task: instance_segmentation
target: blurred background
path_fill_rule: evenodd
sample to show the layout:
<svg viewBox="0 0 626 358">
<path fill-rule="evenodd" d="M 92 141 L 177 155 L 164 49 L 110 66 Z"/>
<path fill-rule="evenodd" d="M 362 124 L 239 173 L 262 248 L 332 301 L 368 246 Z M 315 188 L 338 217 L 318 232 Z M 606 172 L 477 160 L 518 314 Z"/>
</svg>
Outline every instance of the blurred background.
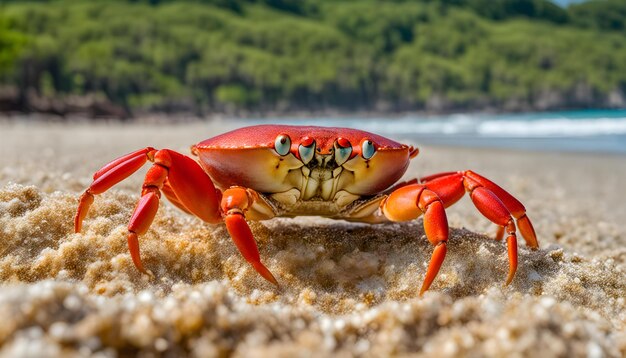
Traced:
<svg viewBox="0 0 626 358">
<path fill-rule="evenodd" d="M 153 117 L 172 122 L 237 118 L 235 126 L 259 122 L 277 121 L 358 127 L 385 135 L 409 137 L 425 143 L 626 153 L 626 45 L 626 0 L 432 0 L 412 1 L 264 0 L 6 1 L 0 1 L 0 118 L 20 121 L 88 119 L 146 120 Z"/>
</svg>

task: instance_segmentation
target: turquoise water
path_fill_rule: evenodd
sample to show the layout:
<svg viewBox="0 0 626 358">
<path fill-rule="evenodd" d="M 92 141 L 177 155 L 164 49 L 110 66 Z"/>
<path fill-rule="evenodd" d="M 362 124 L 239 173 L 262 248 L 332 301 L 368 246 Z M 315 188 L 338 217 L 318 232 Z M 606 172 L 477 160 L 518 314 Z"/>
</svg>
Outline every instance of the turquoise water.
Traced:
<svg viewBox="0 0 626 358">
<path fill-rule="evenodd" d="M 570 151 L 626 154 L 626 109 L 621 110 L 599 110 L 506 114 L 457 114 L 445 116 L 421 116 L 409 115 L 397 117 L 327 117 L 298 119 L 294 118 L 280 119 L 255 119 L 246 122 L 259 123 L 277 122 L 304 125 L 314 125 L 348 127 L 357 128 L 381 134 L 400 141 L 409 140 L 424 144 L 437 145 L 449 145 L 479 147 L 512 148 L 526 150 Z"/>
</svg>

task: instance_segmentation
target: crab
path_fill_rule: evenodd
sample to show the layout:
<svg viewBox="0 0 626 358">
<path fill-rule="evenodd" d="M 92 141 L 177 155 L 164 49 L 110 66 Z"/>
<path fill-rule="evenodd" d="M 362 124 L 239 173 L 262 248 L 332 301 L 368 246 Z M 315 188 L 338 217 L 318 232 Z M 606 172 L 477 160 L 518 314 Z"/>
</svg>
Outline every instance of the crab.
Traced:
<svg viewBox="0 0 626 358">
<path fill-rule="evenodd" d="M 75 232 L 79 232 L 94 198 L 134 173 L 148 161 L 154 162 L 145 177 L 141 196 L 130 219 L 127 240 L 132 262 L 141 273 L 148 274 L 141 261 L 138 237 L 147 232 L 157 212 L 162 193 L 174 205 L 183 211 L 211 224 L 225 223 L 228 233 L 241 254 L 263 278 L 278 286 L 278 281 L 261 261 L 258 248 L 248 221 L 267 220 L 278 216 L 289 217 L 311 215 L 367 223 L 401 222 L 414 220 L 423 215 L 424 234 L 434 248 L 419 295 L 428 290 L 438 273 L 446 255 L 449 230 L 445 209 L 460 200 L 467 191 L 479 212 L 498 226 L 495 239 L 502 240 L 506 231 L 509 265 L 506 286 L 513 280 L 518 264 L 516 229 L 522 234 L 527 246 L 537 250 L 538 244 L 535 232 L 522 204 L 504 189 L 471 170 L 441 173 L 397 183 L 408 168 L 410 160 L 418 155 L 418 149 L 369 132 L 355 129 L 309 126 L 259 125 L 238 129 L 203 141 L 191 147 L 191 152 L 198 157 L 198 161 L 172 150 L 147 147 L 114 159 L 95 173 L 93 182 L 80 198 L 74 221 Z"/>
</svg>

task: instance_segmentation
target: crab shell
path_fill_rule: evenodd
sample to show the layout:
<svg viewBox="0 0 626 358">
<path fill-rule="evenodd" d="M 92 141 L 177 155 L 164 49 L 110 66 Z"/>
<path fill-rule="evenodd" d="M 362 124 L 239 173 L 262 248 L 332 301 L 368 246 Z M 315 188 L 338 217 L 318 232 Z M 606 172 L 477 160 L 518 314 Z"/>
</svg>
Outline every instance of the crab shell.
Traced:
<svg viewBox="0 0 626 358">
<path fill-rule="evenodd" d="M 389 187 L 403 176 L 409 164 L 409 160 L 418 153 L 414 148 L 375 134 L 355 129 L 311 126 L 259 125 L 239 129 L 205 140 L 192 147 L 192 152 L 199 156 L 201 165 L 219 187 L 243 186 L 267 194 L 286 192 L 294 188 L 307 192 L 306 180 L 318 180 L 317 187 L 308 195 L 303 195 L 304 200 L 319 196 L 323 200 L 332 200 L 335 193 L 342 190 L 358 196 L 374 195 Z M 341 164 L 335 163 L 326 168 L 320 164 L 331 160 L 340 143 L 345 145 L 348 141 L 351 148 L 350 158 Z M 288 136 L 291 144 L 287 155 L 280 155 L 274 147 L 278 136 Z M 302 144 L 310 147 L 314 142 L 315 156 L 307 165 L 302 159 L 299 150 Z M 367 160 L 362 153 L 363 143 L 370 141 L 376 152 Z M 335 187 L 329 191 L 324 189 L 324 181 Z"/>
</svg>

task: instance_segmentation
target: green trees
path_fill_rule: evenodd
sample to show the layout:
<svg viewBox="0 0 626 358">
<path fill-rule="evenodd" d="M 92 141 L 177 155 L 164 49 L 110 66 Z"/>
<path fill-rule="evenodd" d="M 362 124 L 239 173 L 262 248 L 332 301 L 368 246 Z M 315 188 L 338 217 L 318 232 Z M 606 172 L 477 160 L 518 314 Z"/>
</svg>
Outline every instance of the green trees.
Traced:
<svg viewBox="0 0 626 358">
<path fill-rule="evenodd" d="M 11 70 L 18 61 L 20 55 L 25 49 L 29 41 L 29 37 L 22 33 L 21 32 L 12 30 L 8 21 L 0 16 L 0 79 L 7 81 L 14 79 Z"/>
<path fill-rule="evenodd" d="M 335 1 L 293 1 L 289 0 L 105 1 L 60 0 L 33 3 L 11 2 L 0 6 L 0 85 L 18 88 L 21 93 L 34 92 L 42 96 L 60 98 L 69 95 L 98 95 L 129 110 L 167 107 L 175 103 L 196 111 L 277 111 L 307 109 L 389 109 L 394 110 L 483 108 L 487 106 L 510 109 L 602 105 L 610 93 L 626 91 L 626 39 L 623 35 L 626 11 L 620 0 L 594 1 L 561 9 L 544 0 L 490 1 L 486 7 L 483 0 L 448 0 L 379 2 L 371 0 Z M 581 87 L 587 95 L 578 97 Z"/>
<path fill-rule="evenodd" d="M 626 2 L 619 0 L 595 0 L 573 5 L 568 9 L 573 23 L 579 26 L 604 30 L 626 30 Z"/>
<path fill-rule="evenodd" d="M 547 0 L 451 0 L 465 6 L 480 15 L 493 20 L 500 20 L 519 17 L 523 17 L 552 22 L 557 23 L 564 23 L 568 21 L 568 15 L 566 10 Z"/>
</svg>

